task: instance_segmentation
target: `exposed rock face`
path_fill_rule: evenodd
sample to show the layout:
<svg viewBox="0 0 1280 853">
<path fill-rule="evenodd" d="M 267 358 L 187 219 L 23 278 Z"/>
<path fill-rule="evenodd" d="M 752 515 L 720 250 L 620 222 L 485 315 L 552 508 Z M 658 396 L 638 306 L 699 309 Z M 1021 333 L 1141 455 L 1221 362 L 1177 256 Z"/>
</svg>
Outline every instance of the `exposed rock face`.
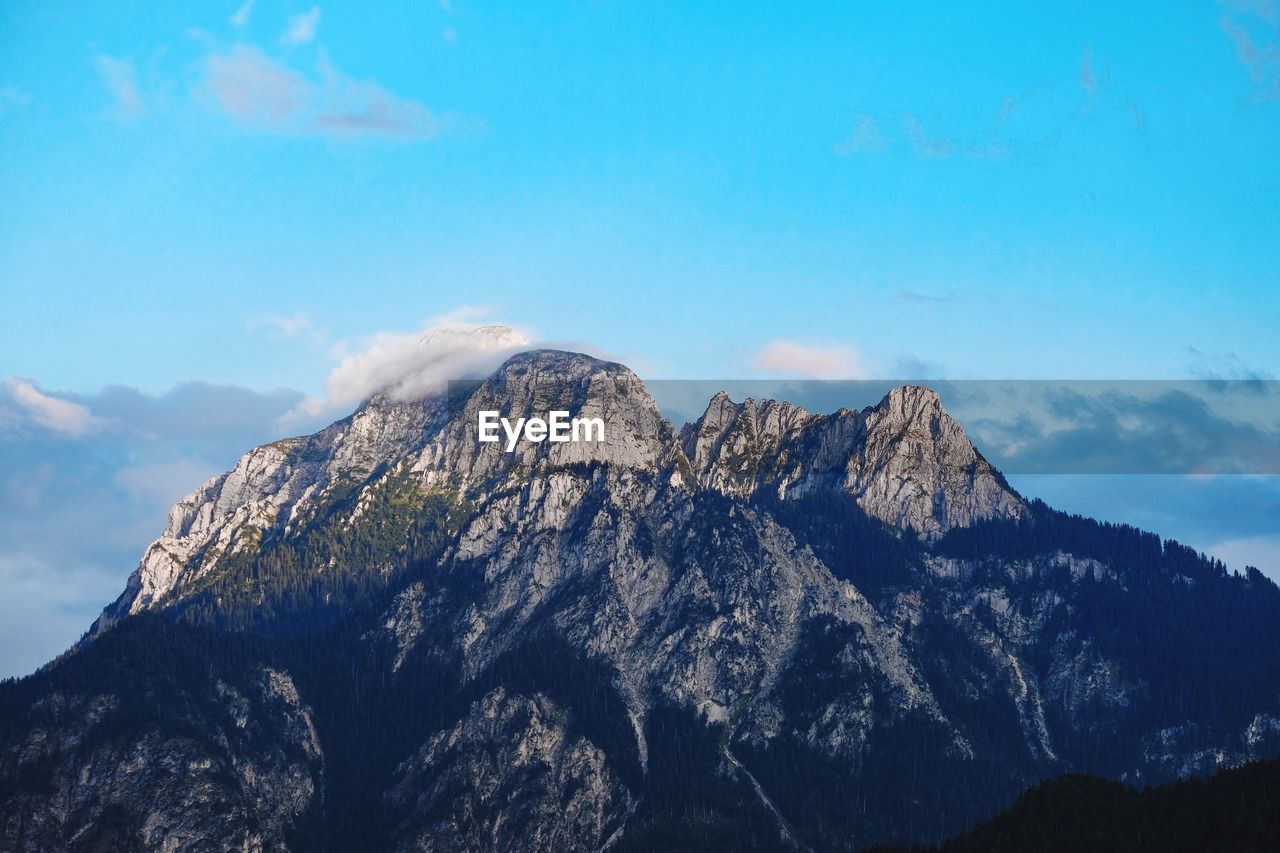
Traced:
<svg viewBox="0 0 1280 853">
<path fill-rule="evenodd" d="M 982 520 L 1023 517 L 1027 511 L 1021 500 L 977 451 L 959 423 L 946 413 L 934 391 L 916 385 L 893 389 L 878 406 L 859 412 L 844 410 L 829 416 L 815 416 L 787 403 L 746 401 L 739 406 L 722 393 L 715 396 L 703 417 L 684 431 L 685 448 L 703 486 L 744 498 L 765 487 L 783 497 L 838 487 L 853 495 L 867 515 L 929 537 Z"/>
<path fill-rule="evenodd" d="M 730 847 L 852 849 L 877 841 L 937 839 L 999 809 L 1035 779 L 1074 768 L 1142 782 L 1279 752 L 1280 592 L 1262 577 L 1238 578 L 1139 532 L 1105 529 L 1022 500 L 986 462 L 928 388 L 900 387 L 873 408 L 818 416 L 786 403 L 712 399 L 703 417 L 677 433 L 628 369 L 576 354 L 539 351 L 513 357 L 487 379 L 412 403 L 381 396 L 319 434 L 260 447 L 174 508 L 166 534 L 149 548 L 129 587 L 75 654 L 4 696 L 9 735 L 0 741 L 0 847 L 82 846 L 97 832 L 158 849 L 296 848 L 433 850 L 668 849 L 723 838 Z M 475 440 L 479 410 L 523 417 L 558 409 L 607 422 L 604 442 L 494 444 Z M 94 716 L 121 696 L 67 673 L 104 665 L 142 686 L 128 695 L 171 691 L 184 711 L 152 720 L 134 704 L 123 729 L 101 729 Z M 138 664 L 156 644 L 193 650 L 193 665 Z M 1210 649 L 1199 638 L 1221 620 L 1233 627 Z M 51 786 L 26 784 L 36 763 L 48 769 Z M 1169 625 L 1142 610 L 1148 600 L 1172 612 Z M 49 702 L 76 709 L 44 719 Z"/>
<path fill-rule="evenodd" d="M 250 451 L 229 473 L 214 478 L 173 507 L 166 532 L 149 547 L 121 599 L 104 614 L 103 628 L 122 615 L 159 606 L 215 566 L 219 557 L 255 547 L 264 534 L 306 523 L 306 510 L 342 486 L 364 482 L 380 468 L 408 464 L 430 486 L 472 487 L 497 476 L 523 476 L 536 465 L 559 466 L 588 462 L 652 471 L 683 461 L 692 462 L 698 485 L 741 498 L 768 487 L 782 496 L 837 486 L 853 494 L 869 516 L 931 536 L 979 520 L 1023 516 L 1024 504 L 974 448 L 960 425 L 944 412 L 935 393 L 919 386 L 895 389 L 874 409 L 818 417 L 783 402 L 735 403 L 718 393 L 699 422 L 686 428 L 682 448 L 641 382 L 630 370 L 566 353 L 543 352 L 514 357 L 464 401 L 435 397 L 424 402 L 400 403 L 378 396 L 352 416 L 310 437 L 284 440 Z M 502 442 L 481 444 L 476 438 L 477 413 L 483 409 L 512 413 L 544 413 L 557 405 L 573 405 L 574 416 L 602 418 L 609 426 L 604 443 L 520 443 L 514 453 L 506 453 Z"/>
<path fill-rule="evenodd" d="M 344 487 L 363 483 L 389 461 L 398 461 L 420 448 L 425 437 L 443 424 L 446 410 L 443 399 L 434 398 L 424 403 L 402 404 L 377 396 L 353 415 L 310 437 L 283 440 L 249 451 L 229 473 L 215 477 L 172 507 L 166 531 L 147 550 L 119 600 L 106 609 L 96 629 L 105 629 L 123 616 L 159 607 L 217 567 L 221 558 L 256 549 L 267 532 L 291 532 L 309 521 L 307 511 Z"/>
<path fill-rule="evenodd" d="M 594 462 L 648 470 L 673 452 L 672 432 L 638 377 L 625 368 L 566 353 L 542 352 L 513 358 L 464 398 L 441 395 L 405 404 L 379 395 L 351 416 L 310 437 L 283 440 L 249 451 L 229 473 L 214 478 L 172 508 L 166 532 L 150 546 L 120 599 L 105 612 L 99 628 L 105 628 L 124 615 L 165 605 L 217 566 L 220 559 L 257 546 L 265 535 L 291 532 L 311 521 L 310 510 L 353 486 L 367 487 L 389 470 L 410 469 L 425 487 L 463 489 L 526 476 L 532 467 Z M 558 405 L 573 405 L 574 416 L 603 418 L 610 425 L 604 443 L 521 443 L 513 454 L 504 451 L 503 443 L 479 443 L 475 430 L 480 409 L 541 414 Z"/>
<path fill-rule="evenodd" d="M 545 695 L 518 696 L 498 687 L 474 703 L 466 715 L 451 728 L 436 735 L 397 770 L 397 780 L 387 797 L 405 813 L 405 825 L 414 827 L 399 843 L 400 850 L 515 851 L 598 850 L 621 828 L 635 801 L 599 746 L 568 730 L 567 712 Z"/>
<path fill-rule="evenodd" d="M 116 693 L 48 693 L 34 705 L 31 725 L 3 757 L 4 778 L 39 778 L 39 784 L 3 803 L 3 849 L 16 851 L 145 849 L 168 850 L 263 850 L 283 847 L 291 827 L 321 796 L 324 757 L 310 715 L 287 674 L 263 668 L 237 685 L 216 678 L 199 711 L 174 709 L 185 731 L 145 719 L 138 704 Z M 157 701 L 180 706 L 194 697 L 173 694 L 153 697 Z"/>
</svg>

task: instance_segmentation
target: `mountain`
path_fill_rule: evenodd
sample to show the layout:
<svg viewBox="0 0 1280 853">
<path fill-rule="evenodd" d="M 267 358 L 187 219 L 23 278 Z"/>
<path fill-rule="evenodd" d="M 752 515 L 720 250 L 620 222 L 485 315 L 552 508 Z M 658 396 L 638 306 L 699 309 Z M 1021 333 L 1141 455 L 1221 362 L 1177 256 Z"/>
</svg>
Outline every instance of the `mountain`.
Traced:
<svg viewBox="0 0 1280 853">
<path fill-rule="evenodd" d="M 544 349 L 513 356 L 481 383 L 457 383 L 417 401 L 382 394 L 316 435 L 261 446 L 177 504 L 125 588 L 76 649 L 32 677 L 0 686 L 0 845 L 3 849 L 334 850 L 858 849 L 872 844 L 938 842 L 997 814 L 1032 784 L 1067 772 L 1142 784 L 1164 782 L 1280 753 L 1280 589 L 1256 571 L 1229 575 L 1221 564 L 1153 534 L 1063 514 L 1015 493 L 926 387 L 898 387 L 875 407 L 817 415 L 785 403 L 713 397 L 699 421 L 678 430 L 663 418 L 642 382 L 622 365 Z M 603 442 L 478 442 L 480 412 L 515 418 L 559 410 L 606 423 Z"/>
</svg>

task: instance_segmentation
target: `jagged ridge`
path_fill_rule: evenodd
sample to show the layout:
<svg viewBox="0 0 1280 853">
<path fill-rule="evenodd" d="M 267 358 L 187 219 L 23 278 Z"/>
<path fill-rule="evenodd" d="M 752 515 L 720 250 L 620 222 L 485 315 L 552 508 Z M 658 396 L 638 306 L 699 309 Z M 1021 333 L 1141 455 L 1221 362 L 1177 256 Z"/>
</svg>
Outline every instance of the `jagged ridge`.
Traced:
<svg viewBox="0 0 1280 853">
<path fill-rule="evenodd" d="M 746 497 L 766 488 L 784 498 L 833 488 L 853 495 L 869 516 L 932 536 L 983 519 L 1024 516 L 1025 505 L 979 453 L 931 390 L 914 385 L 894 390 L 876 407 L 817 417 L 787 403 L 746 401 L 740 405 L 717 393 L 698 422 L 685 426 L 678 439 L 637 376 L 626 368 L 577 354 L 541 350 L 514 357 L 462 401 L 436 396 L 419 403 L 397 403 L 379 396 L 352 416 L 310 437 L 275 442 L 247 453 L 229 473 L 214 478 L 173 507 L 166 532 L 149 547 L 121 599 L 108 609 L 102 628 L 124 614 L 166 604 L 203 575 L 216 570 L 218 559 L 256 546 L 262 538 L 278 531 L 287 533 L 338 490 L 356 484 L 367 489 L 396 472 L 408 471 L 424 489 L 464 490 L 508 474 L 518 478 L 537 466 L 601 463 L 641 469 L 673 469 L 679 485 Z M 475 441 L 476 414 L 481 408 L 520 413 L 545 412 L 554 405 L 571 405 L 574 416 L 601 417 L 609 424 L 609 440 L 603 443 L 521 444 L 515 453 Z"/>
</svg>

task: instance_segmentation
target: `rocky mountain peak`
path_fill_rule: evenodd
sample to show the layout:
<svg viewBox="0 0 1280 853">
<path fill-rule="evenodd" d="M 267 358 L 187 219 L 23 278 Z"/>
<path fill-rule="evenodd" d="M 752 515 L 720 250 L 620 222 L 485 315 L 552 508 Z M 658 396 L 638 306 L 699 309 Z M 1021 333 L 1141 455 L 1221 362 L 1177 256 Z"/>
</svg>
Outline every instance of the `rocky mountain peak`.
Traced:
<svg viewBox="0 0 1280 853">
<path fill-rule="evenodd" d="M 514 354 L 481 382 L 452 382 L 444 392 L 409 401 L 378 394 L 352 415 L 311 436 L 280 441 L 249 451 L 231 471 L 210 481 L 175 506 L 167 530 L 148 548 L 122 597 L 105 611 L 100 630 L 124 615 L 178 600 L 229 559 L 252 555 L 264 539 L 297 534 L 332 506 L 354 506 L 352 520 L 389 488 L 413 488 L 423 493 L 488 495 L 506 488 L 523 489 L 572 466 L 602 464 L 618 475 L 661 479 L 684 489 L 707 489 L 742 499 L 762 492 L 783 499 L 833 491 L 851 495 L 869 516 L 929 538 L 981 519 L 1021 517 L 1026 505 L 979 453 L 931 389 L 914 385 L 892 390 L 876 407 L 818 416 L 790 403 L 771 400 L 734 402 L 726 392 L 714 395 L 700 419 L 676 434 L 639 377 L 625 366 L 583 354 L 544 349 Z M 523 420 L 549 417 L 552 412 L 603 424 L 603 436 L 580 441 L 510 440 L 503 427 L 492 441 L 480 441 L 480 417 L 503 418 L 517 431 Z"/>
<path fill-rule="evenodd" d="M 746 400 L 739 405 L 722 393 L 713 397 L 704 416 L 683 431 L 684 449 L 703 487 L 742 497 L 764 490 L 782 498 L 836 489 L 853 495 L 866 513 L 896 527 L 911 529 L 928 538 L 985 518 L 1022 516 L 1025 504 L 978 452 L 958 422 L 946 413 L 936 392 L 924 386 L 905 386 L 891 390 L 877 405 L 860 411 L 845 410 L 819 417 L 786 402 Z"/>
<path fill-rule="evenodd" d="M 750 397 L 736 404 L 726 392 L 719 392 L 711 399 L 703 416 L 682 430 L 683 449 L 702 485 L 729 494 L 747 495 L 754 491 L 760 483 L 761 465 L 776 456 L 785 439 L 812 417 L 807 411 L 792 404 L 770 400 L 757 402 Z"/>
<path fill-rule="evenodd" d="M 909 421 L 922 424 L 930 422 L 945 413 L 939 396 L 933 389 L 918 385 L 905 385 L 891 389 L 873 409 L 899 421 Z"/>
<path fill-rule="evenodd" d="M 624 365 L 581 353 L 550 349 L 537 349 L 519 353 L 510 357 L 485 380 L 482 387 L 487 388 L 493 397 L 504 397 L 500 402 L 516 405 L 527 402 L 560 405 L 572 401 L 566 394 L 605 393 L 609 383 L 617 387 L 617 392 L 634 395 L 637 405 L 653 406 L 653 402 L 639 377 Z"/>
<path fill-rule="evenodd" d="M 455 470 L 471 477 L 486 477 L 499 469 L 522 468 L 543 463 L 556 466 L 598 461 L 630 468 L 656 468 L 660 459 L 669 453 L 674 433 L 640 378 L 625 366 L 583 354 L 552 350 L 534 350 L 511 357 L 471 393 L 451 420 L 446 456 Z M 521 418 L 544 418 L 555 411 L 566 412 L 569 419 L 596 420 L 603 424 L 603 438 L 558 443 L 521 440 L 509 451 L 505 431 L 499 431 L 500 442 L 480 443 L 477 426 L 482 412 L 495 412 L 514 426 Z"/>
<path fill-rule="evenodd" d="M 978 451 L 960 424 L 943 409 L 939 396 L 931 388 L 904 385 L 889 392 L 878 405 L 859 413 L 862 420 L 859 452 L 852 455 L 846 470 L 846 487 L 859 496 L 859 503 L 870 513 L 892 524 L 913 529 L 928 538 L 985 519 L 1023 517 L 1027 511 L 1024 502 Z"/>
</svg>

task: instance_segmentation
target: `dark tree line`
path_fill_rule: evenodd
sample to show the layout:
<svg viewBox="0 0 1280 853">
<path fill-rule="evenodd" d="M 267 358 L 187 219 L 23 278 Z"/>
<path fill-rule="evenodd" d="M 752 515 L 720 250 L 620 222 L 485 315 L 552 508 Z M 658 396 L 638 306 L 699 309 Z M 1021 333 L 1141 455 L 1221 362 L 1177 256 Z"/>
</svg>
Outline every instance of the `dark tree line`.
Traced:
<svg viewBox="0 0 1280 853">
<path fill-rule="evenodd" d="M 1041 853 L 1073 853 L 1095 851 L 1174 853 L 1181 851 L 1200 853 L 1266 853 L 1280 849 L 1280 760 L 1270 760 L 1226 770 L 1209 779 L 1190 779 L 1139 791 L 1119 783 L 1085 775 L 1066 775 L 1030 788 L 1006 812 L 937 847 L 913 848 L 915 853 L 1019 853 L 1032 850 Z M 879 847 L 877 853 L 905 853 L 907 848 Z"/>
</svg>

